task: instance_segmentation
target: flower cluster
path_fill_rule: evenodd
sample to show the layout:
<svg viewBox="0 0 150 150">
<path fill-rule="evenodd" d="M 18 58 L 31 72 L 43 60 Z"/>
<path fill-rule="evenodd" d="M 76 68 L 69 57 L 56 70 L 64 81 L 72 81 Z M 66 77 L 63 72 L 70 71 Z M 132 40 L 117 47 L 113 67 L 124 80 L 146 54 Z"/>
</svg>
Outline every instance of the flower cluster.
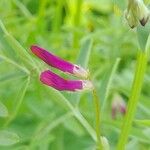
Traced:
<svg viewBox="0 0 150 150">
<path fill-rule="evenodd" d="M 146 26 L 144 25 L 148 22 L 150 14 L 150 13 L 148 9 L 145 5 L 143 1 L 144 0 L 129 0 L 128 5 L 128 7 L 126 11 L 125 12 L 125 16 L 128 23 L 131 28 L 133 28 L 137 26 L 139 22 L 140 22 L 142 26 Z"/>
<path fill-rule="evenodd" d="M 41 73 L 40 78 L 40 80 L 42 83 L 54 88 L 60 91 L 71 91 L 88 90 L 92 90 L 93 88 L 93 83 L 92 85 L 91 81 L 87 80 L 88 76 L 88 71 L 83 68 L 82 67 L 75 64 L 73 64 L 62 59 L 58 57 L 44 49 L 38 46 L 34 45 L 32 47 L 31 45 L 31 50 L 35 55 L 41 59 L 50 66 L 62 71 L 73 75 L 77 77 L 83 78 L 86 80 L 68 80 L 63 78 L 49 70 L 47 70 Z"/>
</svg>

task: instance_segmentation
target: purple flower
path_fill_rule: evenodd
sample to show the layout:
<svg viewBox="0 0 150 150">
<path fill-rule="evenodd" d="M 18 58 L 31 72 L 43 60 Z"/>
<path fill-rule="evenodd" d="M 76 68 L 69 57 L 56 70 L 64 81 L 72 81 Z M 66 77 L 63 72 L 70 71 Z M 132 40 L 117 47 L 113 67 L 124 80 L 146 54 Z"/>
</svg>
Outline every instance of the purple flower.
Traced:
<svg viewBox="0 0 150 150">
<path fill-rule="evenodd" d="M 42 48 L 39 47 L 35 45 L 31 46 L 31 48 L 32 52 L 46 63 L 51 66 L 60 70 L 64 72 L 67 72 L 74 75 L 78 77 L 85 78 L 89 77 L 88 76 L 88 71 L 83 68 L 79 66 L 66 61 L 58 57 Z"/>
<path fill-rule="evenodd" d="M 47 71 L 42 72 L 40 76 L 40 79 L 42 83 L 54 88 L 57 90 L 62 91 L 72 91 L 87 90 L 91 90 L 93 89 L 93 85 L 91 81 L 85 80 L 67 80 L 54 73 L 49 70 L 45 70 Z M 31 47 L 32 52 L 46 63 L 51 66 L 60 70 L 64 72 L 67 72 L 74 75 L 79 77 L 86 78 L 88 77 L 88 72 L 83 68 L 79 66 L 66 61 L 60 58 L 49 52 L 44 49 L 34 45 Z"/>
<path fill-rule="evenodd" d="M 115 119 L 119 113 L 123 115 L 125 115 L 126 111 L 126 104 L 121 96 L 117 94 L 115 94 L 112 102 L 112 118 Z"/>
<path fill-rule="evenodd" d="M 86 80 L 68 80 L 64 79 L 56 74 L 52 72 L 49 70 L 42 72 L 40 76 L 40 78 L 41 82 L 56 89 L 60 91 L 77 91 L 81 90 L 92 89 L 93 87 L 92 83 L 90 81 Z"/>
</svg>

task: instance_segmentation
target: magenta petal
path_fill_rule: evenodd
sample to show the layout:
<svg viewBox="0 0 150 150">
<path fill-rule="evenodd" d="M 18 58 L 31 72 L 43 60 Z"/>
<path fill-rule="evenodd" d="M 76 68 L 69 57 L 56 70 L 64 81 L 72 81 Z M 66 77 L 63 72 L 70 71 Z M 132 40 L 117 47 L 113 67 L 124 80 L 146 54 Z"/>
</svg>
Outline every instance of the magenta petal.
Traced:
<svg viewBox="0 0 150 150">
<path fill-rule="evenodd" d="M 42 72 L 40 76 L 40 78 L 41 82 L 56 89 L 60 91 L 71 91 L 82 90 L 83 86 L 82 81 L 78 80 L 66 80 L 62 78 L 56 74 L 52 72 L 49 70 Z"/>
<path fill-rule="evenodd" d="M 32 52 L 46 63 L 51 66 L 60 70 L 64 72 L 73 73 L 74 65 L 60 58 L 49 52 L 44 49 L 34 45 L 32 46 L 31 47 Z"/>
</svg>

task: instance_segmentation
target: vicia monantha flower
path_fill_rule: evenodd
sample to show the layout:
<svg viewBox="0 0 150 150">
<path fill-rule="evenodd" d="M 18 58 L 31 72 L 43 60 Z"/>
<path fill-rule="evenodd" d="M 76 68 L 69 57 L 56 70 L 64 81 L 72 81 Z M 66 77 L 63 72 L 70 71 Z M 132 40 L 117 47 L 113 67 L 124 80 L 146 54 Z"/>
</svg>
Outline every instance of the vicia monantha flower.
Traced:
<svg viewBox="0 0 150 150">
<path fill-rule="evenodd" d="M 113 98 L 112 105 L 112 117 L 113 119 L 118 118 L 116 117 L 120 114 L 125 115 L 126 111 L 126 104 L 121 96 L 117 94 L 115 94 Z"/>
<path fill-rule="evenodd" d="M 88 71 L 83 68 L 79 66 L 66 61 L 58 57 L 42 48 L 34 45 L 32 46 L 31 47 L 32 52 L 46 63 L 49 65 L 62 71 L 65 72 L 72 74 L 78 77 L 85 78 L 89 77 L 88 76 Z"/>
<path fill-rule="evenodd" d="M 40 76 L 40 78 L 41 82 L 56 89 L 60 91 L 72 91 L 87 90 L 91 90 L 93 89 L 93 85 L 91 81 L 87 80 L 67 80 L 63 78 L 49 70 L 45 70 L 47 71 L 42 72 Z M 67 72 L 76 76 L 83 78 L 87 78 L 88 76 L 88 71 L 87 71 L 83 68 L 77 65 L 75 65 L 62 59 L 47 51 L 42 48 L 41 48 L 37 46 L 31 46 L 31 48 L 32 52 L 46 63 L 51 66 L 60 70 L 64 72 Z"/>
<path fill-rule="evenodd" d="M 75 91 L 84 90 L 88 90 L 93 88 L 93 86 L 91 82 L 87 80 L 68 80 L 64 79 L 56 74 L 52 72 L 49 70 L 42 72 L 40 76 L 40 78 L 41 82 L 56 89 L 60 91 Z"/>
</svg>

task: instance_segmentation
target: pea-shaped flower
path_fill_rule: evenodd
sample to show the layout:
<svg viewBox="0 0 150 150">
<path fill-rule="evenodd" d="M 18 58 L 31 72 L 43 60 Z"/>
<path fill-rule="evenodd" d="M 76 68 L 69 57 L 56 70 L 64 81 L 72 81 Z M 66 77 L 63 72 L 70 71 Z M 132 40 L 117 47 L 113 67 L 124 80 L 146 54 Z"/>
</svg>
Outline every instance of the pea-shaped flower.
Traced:
<svg viewBox="0 0 150 150">
<path fill-rule="evenodd" d="M 87 90 L 91 90 L 93 89 L 93 85 L 91 81 L 87 80 L 69 80 L 63 78 L 49 70 L 45 70 L 47 71 L 42 72 L 40 76 L 40 78 L 41 82 L 60 91 L 72 91 Z M 31 49 L 34 54 L 41 59 L 46 63 L 51 66 L 64 72 L 65 72 L 69 73 L 78 77 L 84 78 L 86 79 L 88 76 L 88 71 L 87 71 L 83 68 L 77 65 L 71 63 L 60 58 L 40 47 L 34 45 L 30 47 L 32 48 Z"/>
<path fill-rule="evenodd" d="M 75 64 L 73 64 L 60 58 L 40 47 L 34 45 L 30 47 L 32 48 L 31 49 L 34 54 L 41 59 L 46 63 L 49 65 L 62 71 L 65 72 L 72 74 L 78 77 L 85 78 L 89 77 L 88 76 L 88 71 L 81 67 Z"/>
<path fill-rule="evenodd" d="M 40 78 L 41 82 L 56 89 L 60 91 L 74 91 L 85 90 L 89 90 L 93 88 L 93 84 L 90 81 L 86 80 L 67 80 L 54 73 L 49 70 L 42 72 L 40 76 Z"/>
<path fill-rule="evenodd" d="M 113 98 L 112 105 L 112 118 L 115 119 L 119 113 L 120 114 L 125 115 L 126 111 L 126 104 L 121 96 L 117 94 L 115 94 Z"/>
</svg>

